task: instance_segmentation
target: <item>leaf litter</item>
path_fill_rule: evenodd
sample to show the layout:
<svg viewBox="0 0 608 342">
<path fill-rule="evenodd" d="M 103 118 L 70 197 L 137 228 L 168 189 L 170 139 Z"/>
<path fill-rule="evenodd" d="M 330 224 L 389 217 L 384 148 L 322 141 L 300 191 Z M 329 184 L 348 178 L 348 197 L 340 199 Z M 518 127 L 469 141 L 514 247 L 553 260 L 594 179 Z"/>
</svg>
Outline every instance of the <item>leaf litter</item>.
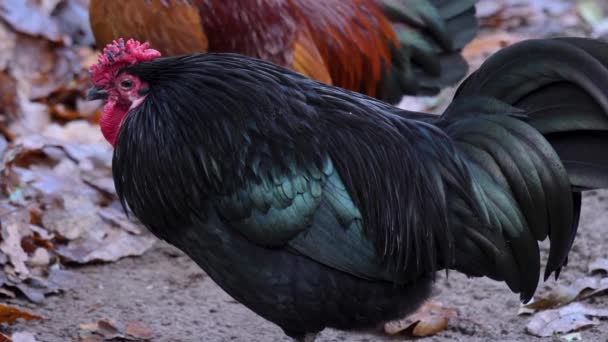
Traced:
<svg viewBox="0 0 608 342">
<path fill-rule="evenodd" d="M 431 300 L 426 303 L 415 312 L 402 320 L 389 322 L 384 325 L 384 331 L 390 335 L 395 335 L 407 330 L 412 336 L 419 337 L 425 337 L 434 335 L 446 329 L 449 323 L 450 319 L 457 317 L 458 313 L 456 309 L 447 307 L 440 302 Z"/>
<path fill-rule="evenodd" d="M 11 324 L 16 322 L 21 319 L 23 320 L 27 320 L 42 319 L 42 317 L 38 315 L 25 311 L 16 307 L 6 305 L 0 303 L 0 324 Z"/>
<path fill-rule="evenodd" d="M 80 325 L 80 333 L 81 341 L 88 341 L 86 342 L 113 340 L 119 339 L 129 341 L 144 341 L 151 340 L 155 335 L 151 329 L 139 321 L 128 321 L 124 323 L 118 322 L 111 320 L 98 320 L 100 321 Z"/>
<path fill-rule="evenodd" d="M 77 274 L 68 270 L 70 265 L 117 261 L 122 258 L 142 255 L 157 241 L 136 222 L 127 217 L 117 201 L 111 174 L 112 149 L 103 138 L 98 127 L 99 103 L 85 101 L 85 93 L 89 85 L 88 67 L 96 60 L 96 53 L 91 46 L 94 42 L 88 24 L 88 0 L 0 0 L 0 298 L 14 298 L 22 296 L 32 302 L 42 303 L 47 295 L 58 293 L 77 285 Z"/>
<path fill-rule="evenodd" d="M 599 318 L 608 318 L 608 309 L 597 309 L 581 303 L 572 303 L 557 309 L 543 311 L 535 315 L 533 319 L 526 325 L 526 332 L 535 336 L 544 337 L 548 337 L 568 333 L 600 324 Z"/>
<path fill-rule="evenodd" d="M 595 308 L 581 302 L 590 298 L 604 294 L 608 291 L 608 259 L 600 258 L 591 262 L 588 267 L 590 275 L 578 278 L 568 284 L 559 284 L 535 298 L 530 302 L 521 306 L 518 315 L 533 315 L 526 327 L 526 332 L 535 336 L 544 337 L 570 333 L 589 327 L 600 324 L 600 319 L 608 319 L 608 310 Z"/>
</svg>

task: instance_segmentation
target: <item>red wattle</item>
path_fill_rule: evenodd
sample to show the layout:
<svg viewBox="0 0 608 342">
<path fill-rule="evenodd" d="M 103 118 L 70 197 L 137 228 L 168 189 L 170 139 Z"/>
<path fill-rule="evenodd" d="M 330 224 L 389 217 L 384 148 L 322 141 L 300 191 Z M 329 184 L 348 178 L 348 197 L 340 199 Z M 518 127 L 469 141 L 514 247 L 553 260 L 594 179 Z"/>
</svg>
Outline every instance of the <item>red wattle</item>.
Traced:
<svg viewBox="0 0 608 342">
<path fill-rule="evenodd" d="M 108 142 L 113 146 L 115 146 L 122 122 L 129 111 L 129 104 L 116 102 L 118 101 L 112 97 L 110 97 L 105 105 L 99 122 L 102 133 Z"/>
</svg>

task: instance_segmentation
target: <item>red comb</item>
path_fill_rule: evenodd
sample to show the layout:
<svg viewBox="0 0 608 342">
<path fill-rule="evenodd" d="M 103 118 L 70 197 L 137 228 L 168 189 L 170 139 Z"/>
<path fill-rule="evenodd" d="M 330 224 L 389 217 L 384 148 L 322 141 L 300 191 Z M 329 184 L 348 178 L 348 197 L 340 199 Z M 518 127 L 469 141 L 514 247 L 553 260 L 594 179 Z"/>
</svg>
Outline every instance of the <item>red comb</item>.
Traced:
<svg viewBox="0 0 608 342">
<path fill-rule="evenodd" d="M 103 52 L 98 55 L 98 63 L 90 67 L 89 71 L 91 72 L 92 81 L 95 86 L 104 86 L 108 84 L 114 76 L 114 72 L 119 68 L 141 62 L 149 61 L 161 56 L 159 51 L 149 48 L 149 42 L 141 43 L 131 38 L 125 43 L 124 39 L 120 38 L 105 46 Z"/>
</svg>

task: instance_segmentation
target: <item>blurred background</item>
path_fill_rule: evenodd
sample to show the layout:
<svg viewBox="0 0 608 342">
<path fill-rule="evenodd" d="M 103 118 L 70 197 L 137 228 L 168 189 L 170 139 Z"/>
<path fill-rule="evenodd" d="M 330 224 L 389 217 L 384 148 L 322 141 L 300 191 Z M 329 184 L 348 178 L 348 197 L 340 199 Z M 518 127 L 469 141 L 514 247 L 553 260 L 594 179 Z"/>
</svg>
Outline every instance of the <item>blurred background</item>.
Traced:
<svg viewBox="0 0 608 342">
<path fill-rule="evenodd" d="M 89 25 L 88 0 L 0 0 L 0 323 L 0 341 L 103 341 L 108 340 L 201 341 L 271 341 L 286 340 L 281 331 L 244 308 L 225 294 L 182 253 L 150 236 L 142 227 L 125 216 L 116 200 L 111 173 L 112 150 L 98 130 L 100 103 L 84 100 L 89 83 L 88 68 L 96 62 L 97 52 Z M 581 236 L 574 247 L 569 268 L 559 283 L 548 283 L 540 292 L 541 304 L 523 308 L 505 286 L 489 282 L 475 285 L 456 274 L 439 281 L 437 297 L 439 312 L 458 308 L 458 314 L 424 341 L 538 341 L 526 326 L 544 310 L 572 302 L 582 302 L 597 310 L 608 310 L 608 299 L 600 295 L 608 288 L 605 229 L 608 219 L 608 195 L 600 192 L 586 196 Z M 482 0 L 476 5 L 481 31 L 463 51 L 472 71 L 497 50 L 524 39 L 567 35 L 608 39 L 608 0 Z M 553 319 L 540 336 L 566 333 L 558 339 L 598 341 L 608 337 L 608 312 L 576 310 L 576 324 L 572 325 Z M 451 99 L 455 87 L 450 87 L 435 96 L 405 96 L 398 105 L 410 110 L 440 113 Z M 319 341 L 372 341 L 377 337 L 325 331 Z M 412 339 L 410 331 L 393 338 Z"/>
</svg>

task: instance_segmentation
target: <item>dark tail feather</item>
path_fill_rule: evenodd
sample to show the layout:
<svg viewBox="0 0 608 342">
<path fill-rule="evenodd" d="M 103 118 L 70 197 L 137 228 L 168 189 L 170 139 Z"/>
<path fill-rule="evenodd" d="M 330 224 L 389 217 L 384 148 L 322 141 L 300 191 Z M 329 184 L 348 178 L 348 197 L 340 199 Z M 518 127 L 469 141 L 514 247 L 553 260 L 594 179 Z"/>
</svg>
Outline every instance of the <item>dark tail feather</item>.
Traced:
<svg viewBox="0 0 608 342">
<path fill-rule="evenodd" d="M 463 97 L 471 94 L 482 95 L 498 99 L 522 110 L 530 117 L 529 123 L 543 134 L 553 146 L 567 169 L 573 186 L 578 189 L 608 188 L 608 154 L 606 150 L 608 139 L 608 44 L 597 40 L 578 38 L 557 38 L 545 40 L 532 40 L 520 43 L 499 52 L 493 56 L 459 88 L 456 97 Z"/>
<path fill-rule="evenodd" d="M 588 131 L 582 130 L 578 131 L 554 133 L 545 136 L 551 144 L 558 154 L 568 173 L 570 181 L 575 190 L 580 191 L 596 189 L 608 189 L 608 131 Z"/>
<path fill-rule="evenodd" d="M 393 67 L 385 85 L 386 100 L 393 102 L 398 101 L 401 94 L 435 94 L 445 87 L 456 84 L 466 75 L 469 66 L 460 54 L 462 48 L 474 38 L 478 29 L 474 6 L 477 0 L 379 0 L 386 14 L 394 23 L 394 28 L 400 43 L 400 49 L 394 53 L 393 62 Z"/>
<path fill-rule="evenodd" d="M 476 227 L 462 228 L 463 232 L 474 229 L 485 238 L 485 243 L 468 244 L 469 248 L 478 248 L 491 258 L 480 267 L 485 275 L 504 280 L 526 300 L 531 296 L 537 285 L 534 277 L 527 277 L 525 273 L 538 274 L 538 249 L 534 240 L 542 240 L 549 235 L 551 242 L 549 257 L 545 271 L 545 280 L 553 272 L 557 275 L 565 264 L 576 233 L 580 212 L 581 191 L 608 187 L 608 65 L 608 43 L 580 38 L 553 39 L 524 41 L 502 50 L 491 57 L 460 86 L 452 104 L 443 115 L 441 123 L 463 153 L 471 162 L 471 167 L 477 174 L 476 180 L 480 185 L 479 195 L 488 197 L 489 225 L 503 227 L 500 231 Z M 518 268 L 488 269 L 498 265 L 505 256 L 516 261 Z M 504 188 L 508 191 L 504 199 L 491 199 L 491 194 Z M 463 259 L 461 269 L 467 270 L 467 261 Z M 523 260 L 529 260 L 529 264 L 521 268 Z M 470 255 L 480 255 L 478 250 Z"/>
</svg>

